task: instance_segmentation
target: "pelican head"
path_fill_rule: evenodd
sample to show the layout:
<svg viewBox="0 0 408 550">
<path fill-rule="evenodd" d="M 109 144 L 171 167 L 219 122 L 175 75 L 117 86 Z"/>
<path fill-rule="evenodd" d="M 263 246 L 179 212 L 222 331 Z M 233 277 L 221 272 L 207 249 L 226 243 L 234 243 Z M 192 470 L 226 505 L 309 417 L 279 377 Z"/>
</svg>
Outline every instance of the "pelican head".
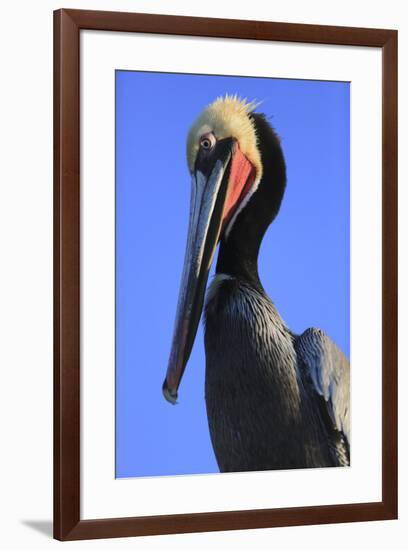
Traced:
<svg viewBox="0 0 408 550">
<path fill-rule="evenodd" d="M 217 99 L 205 108 L 192 125 L 187 137 L 187 159 L 192 186 L 188 235 L 171 352 L 163 390 L 165 398 L 173 404 L 177 401 L 178 388 L 193 345 L 203 307 L 204 297 L 209 272 L 217 244 L 220 240 L 227 243 L 237 238 L 233 231 L 244 211 L 261 186 L 267 169 L 262 148 L 269 144 L 260 143 L 260 129 L 273 137 L 272 147 L 278 139 L 264 117 L 253 112 L 258 104 L 229 95 Z M 257 221 L 253 226 L 262 225 L 262 236 L 276 212 L 276 207 L 268 208 L 267 220 L 261 225 Z M 281 201 L 281 196 L 276 200 L 272 198 L 274 203 Z M 259 205 L 263 216 L 264 206 Z"/>
</svg>

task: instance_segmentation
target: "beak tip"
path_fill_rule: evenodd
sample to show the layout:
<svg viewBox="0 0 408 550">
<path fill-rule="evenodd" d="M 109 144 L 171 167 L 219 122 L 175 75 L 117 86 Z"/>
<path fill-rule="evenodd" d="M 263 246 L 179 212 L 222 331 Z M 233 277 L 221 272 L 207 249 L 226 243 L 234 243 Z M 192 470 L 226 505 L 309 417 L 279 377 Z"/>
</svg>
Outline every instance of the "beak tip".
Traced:
<svg viewBox="0 0 408 550">
<path fill-rule="evenodd" d="M 164 398 L 170 403 L 175 406 L 177 403 L 178 394 L 177 391 L 174 392 L 170 390 L 170 389 L 167 384 L 167 379 L 165 379 L 162 389 Z"/>
</svg>

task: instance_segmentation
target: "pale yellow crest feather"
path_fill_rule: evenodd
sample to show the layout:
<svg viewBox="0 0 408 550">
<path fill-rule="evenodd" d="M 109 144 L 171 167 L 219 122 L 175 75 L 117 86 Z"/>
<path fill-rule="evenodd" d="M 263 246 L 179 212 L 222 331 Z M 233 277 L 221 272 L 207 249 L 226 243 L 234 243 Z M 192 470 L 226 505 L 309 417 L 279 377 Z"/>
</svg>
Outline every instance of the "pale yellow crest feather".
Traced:
<svg viewBox="0 0 408 550">
<path fill-rule="evenodd" d="M 189 132 L 187 142 L 187 159 L 190 172 L 193 172 L 198 151 L 201 136 L 209 132 L 213 133 L 217 140 L 232 137 L 238 141 L 240 149 L 256 169 L 256 179 L 259 181 L 262 175 L 262 165 L 259 151 L 257 145 L 257 139 L 254 124 L 249 115 L 259 104 L 259 102 L 242 99 L 235 95 L 227 95 L 218 98 L 204 109 L 193 124 Z"/>
</svg>

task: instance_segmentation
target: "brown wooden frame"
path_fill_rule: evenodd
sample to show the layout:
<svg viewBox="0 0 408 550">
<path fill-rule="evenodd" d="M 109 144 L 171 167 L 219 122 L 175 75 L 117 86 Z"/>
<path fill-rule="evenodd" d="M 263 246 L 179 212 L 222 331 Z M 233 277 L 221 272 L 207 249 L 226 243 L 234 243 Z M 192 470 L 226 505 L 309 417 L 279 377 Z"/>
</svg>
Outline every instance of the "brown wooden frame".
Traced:
<svg viewBox="0 0 408 550">
<path fill-rule="evenodd" d="M 326 26 L 111 12 L 72 10 L 54 11 L 54 538 L 66 540 L 254 528 L 391 519 L 397 518 L 397 31 L 376 29 Z M 382 256 L 382 350 L 382 498 L 380 502 L 304 507 L 91 520 L 80 520 L 80 232 L 80 132 L 79 123 L 80 101 L 80 29 L 137 32 L 163 34 L 378 47 L 382 48 Z"/>
</svg>

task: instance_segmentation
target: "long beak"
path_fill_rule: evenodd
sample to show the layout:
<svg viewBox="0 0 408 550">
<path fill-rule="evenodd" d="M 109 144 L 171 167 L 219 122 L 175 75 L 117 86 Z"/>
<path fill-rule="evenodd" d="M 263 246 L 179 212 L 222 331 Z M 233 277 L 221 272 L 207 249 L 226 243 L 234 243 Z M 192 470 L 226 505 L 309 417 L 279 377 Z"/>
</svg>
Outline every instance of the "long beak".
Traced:
<svg viewBox="0 0 408 550">
<path fill-rule="evenodd" d="M 208 276 L 217 243 L 219 239 L 223 218 L 224 207 L 227 195 L 230 166 L 230 162 L 232 155 L 233 143 L 230 139 L 228 143 L 224 143 L 217 153 L 216 157 L 208 176 L 198 169 L 192 176 L 192 188 L 188 235 L 181 284 L 179 294 L 173 339 L 166 377 L 163 386 L 164 397 L 172 404 L 177 403 L 177 392 L 187 362 L 191 352 L 201 315 Z"/>
</svg>

